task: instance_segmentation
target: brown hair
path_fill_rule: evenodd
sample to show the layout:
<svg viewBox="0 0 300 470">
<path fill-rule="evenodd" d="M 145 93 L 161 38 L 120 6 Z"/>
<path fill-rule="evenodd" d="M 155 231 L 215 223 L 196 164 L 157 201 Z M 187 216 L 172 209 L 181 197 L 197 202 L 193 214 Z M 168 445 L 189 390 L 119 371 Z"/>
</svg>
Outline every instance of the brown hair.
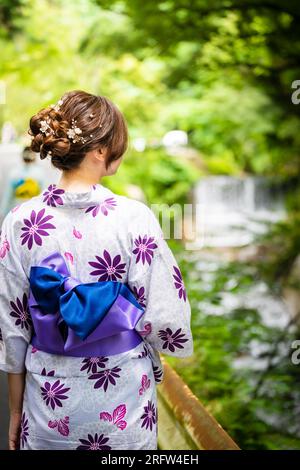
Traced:
<svg viewBox="0 0 300 470">
<path fill-rule="evenodd" d="M 52 164 L 59 169 L 67 171 L 77 168 L 84 159 L 86 152 L 104 147 L 108 150 L 106 164 L 106 170 L 112 161 L 117 160 L 126 152 L 128 143 L 128 132 L 125 118 L 115 104 L 105 97 L 93 95 L 83 91 L 75 90 L 64 94 L 59 105 L 51 106 L 42 109 L 35 115 L 31 117 L 29 133 L 32 137 L 31 148 L 35 152 L 39 152 L 41 160 L 50 155 Z M 68 137 L 68 131 L 72 126 L 73 119 L 76 123 L 76 127 L 81 129 L 83 138 L 73 143 L 73 139 Z M 46 126 L 49 132 L 41 132 L 42 121 L 46 121 Z"/>
</svg>

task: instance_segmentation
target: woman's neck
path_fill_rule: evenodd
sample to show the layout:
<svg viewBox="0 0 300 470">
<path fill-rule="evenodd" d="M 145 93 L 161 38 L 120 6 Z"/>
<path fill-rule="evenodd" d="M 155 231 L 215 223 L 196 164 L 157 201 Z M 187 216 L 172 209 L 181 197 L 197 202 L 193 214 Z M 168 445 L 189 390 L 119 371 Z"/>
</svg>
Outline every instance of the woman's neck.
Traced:
<svg viewBox="0 0 300 470">
<path fill-rule="evenodd" d="M 58 187 L 66 191 L 71 192 L 85 192 L 90 190 L 92 185 L 96 184 L 100 182 L 100 178 L 96 175 L 86 175 L 81 170 L 80 175 L 74 172 L 64 171 L 61 176 L 58 183 Z"/>
</svg>

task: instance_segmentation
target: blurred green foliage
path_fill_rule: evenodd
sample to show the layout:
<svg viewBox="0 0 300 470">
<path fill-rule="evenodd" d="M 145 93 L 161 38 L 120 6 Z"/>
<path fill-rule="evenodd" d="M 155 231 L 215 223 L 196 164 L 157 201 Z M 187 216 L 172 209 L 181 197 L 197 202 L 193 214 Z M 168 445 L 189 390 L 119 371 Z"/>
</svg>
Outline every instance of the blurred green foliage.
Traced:
<svg viewBox="0 0 300 470">
<path fill-rule="evenodd" d="M 188 132 L 191 144 L 198 149 L 210 172 L 228 174 L 246 172 L 280 174 L 284 177 L 299 177 L 299 107 L 291 103 L 292 83 L 300 75 L 298 56 L 300 48 L 300 35 L 298 25 L 300 9 L 298 1 L 269 0 L 262 5 L 245 0 L 179 2 L 174 0 L 153 2 L 134 1 L 70 0 L 22 0 L 10 2 L 0 0 L 0 19 L 1 78 L 7 84 L 7 105 L 1 110 L 0 121 L 12 120 L 20 132 L 26 131 L 29 116 L 39 108 L 56 100 L 68 89 L 79 88 L 108 96 L 120 106 L 128 121 L 132 138 L 161 139 L 165 132 L 174 128 L 180 128 Z"/>
<path fill-rule="evenodd" d="M 118 171 L 118 175 L 114 178 L 104 178 L 105 183 L 110 189 L 115 190 L 120 193 L 126 194 L 126 189 L 128 184 L 138 185 L 142 189 L 148 204 L 158 204 L 163 203 L 169 205 L 176 204 L 184 204 L 193 184 L 198 180 L 200 174 L 195 167 L 184 159 L 167 155 L 165 149 L 148 149 L 142 152 L 132 150 Z"/>
</svg>

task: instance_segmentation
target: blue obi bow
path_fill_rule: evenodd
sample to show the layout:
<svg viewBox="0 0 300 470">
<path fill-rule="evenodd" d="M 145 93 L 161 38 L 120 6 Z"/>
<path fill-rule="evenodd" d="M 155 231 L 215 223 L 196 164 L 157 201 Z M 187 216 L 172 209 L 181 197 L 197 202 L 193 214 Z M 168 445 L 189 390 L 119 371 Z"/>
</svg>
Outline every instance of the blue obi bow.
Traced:
<svg viewBox="0 0 300 470">
<path fill-rule="evenodd" d="M 37 348 L 50 352 L 62 353 L 76 349 L 76 356 L 82 351 L 83 356 L 95 354 L 94 348 L 98 353 L 102 351 L 101 342 L 107 354 L 115 354 L 123 349 L 129 350 L 143 340 L 133 328 L 144 313 L 144 309 L 139 304 L 131 291 L 126 284 L 114 281 L 83 283 L 76 279 L 71 277 L 64 259 L 60 253 L 55 252 L 43 260 L 40 265 L 31 267 L 30 276 L 30 286 L 29 307 L 33 322 L 35 333 L 35 341 L 31 344 L 36 344 Z M 124 345 L 115 343 L 122 340 Z"/>
</svg>

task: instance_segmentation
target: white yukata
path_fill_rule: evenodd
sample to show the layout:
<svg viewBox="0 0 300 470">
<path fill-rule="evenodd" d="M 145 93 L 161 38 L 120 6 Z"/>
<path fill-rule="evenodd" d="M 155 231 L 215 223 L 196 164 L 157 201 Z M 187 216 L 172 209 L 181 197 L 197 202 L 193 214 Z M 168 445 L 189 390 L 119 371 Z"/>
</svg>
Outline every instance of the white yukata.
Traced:
<svg viewBox="0 0 300 470">
<path fill-rule="evenodd" d="M 82 450 L 157 449 L 157 404 L 156 385 L 163 380 L 163 372 L 158 352 L 179 357 L 191 356 L 193 352 L 193 339 L 190 326 L 191 310 L 180 271 L 173 254 L 164 239 L 160 225 L 154 213 L 143 203 L 114 193 L 101 184 L 91 186 L 89 191 L 81 193 L 68 192 L 52 184 L 39 195 L 11 210 L 2 223 L 0 251 L 0 369 L 14 374 L 27 370 L 22 414 L 20 449 L 74 449 Z M 63 256 L 71 276 L 85 283 L 116 281 L 126 284 L 145 311 L 135 327 L 143 341 L 131 350 L 110 356 L 90 357 L 71 357 L 42 351 L 32 345 L 33 325 L 28 306 L 30 269 L 53 252 L 58 252 Z"/>
</svg>

